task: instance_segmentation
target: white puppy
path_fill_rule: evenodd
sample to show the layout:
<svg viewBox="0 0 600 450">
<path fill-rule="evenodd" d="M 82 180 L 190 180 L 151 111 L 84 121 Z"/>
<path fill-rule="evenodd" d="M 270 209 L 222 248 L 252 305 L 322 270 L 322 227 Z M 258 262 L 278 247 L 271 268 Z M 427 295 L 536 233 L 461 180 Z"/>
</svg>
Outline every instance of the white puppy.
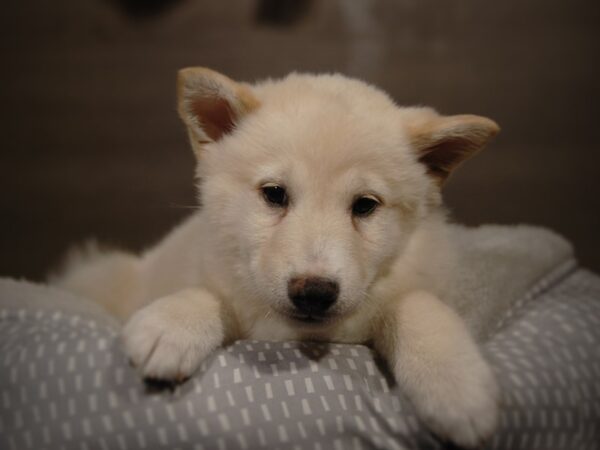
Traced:
<svg viewBox="0 0 600 450">
<path fill-rule="evenodd" d="M 393 373 L 424 421 L 438 434 L 461 445 L 474 446 L 493 433 L 497 418 L 497 388 L 493 376 L 464 323 L 449 303 L 456 258 L 441 202 L 440 186 L 455 167 L 483 147 L 499 128 L 489 119 L 471 115 L 441 116 L 429 108 L 400 108 L 384 93 L 365 83 L 338 75 L 293 75 L 248 86 L 205 68 L 181 69 L 178 82 L 179 111 L 198 161 L 197 172 L 201 209 L 155 247 L 139 257 L 122 253 L 97 254 L 85 264 L 73 264 L 57 284 L 103 303 L 116 316 L 129 319 L 123 331 L 125 350 L 144 377 L 179 380 L 189 377 L 208 354 L 224 343 L 241 338 L 273 340 L 309 339 L 353 343 L 371 343 L 386 358 Z"/>
</svg>

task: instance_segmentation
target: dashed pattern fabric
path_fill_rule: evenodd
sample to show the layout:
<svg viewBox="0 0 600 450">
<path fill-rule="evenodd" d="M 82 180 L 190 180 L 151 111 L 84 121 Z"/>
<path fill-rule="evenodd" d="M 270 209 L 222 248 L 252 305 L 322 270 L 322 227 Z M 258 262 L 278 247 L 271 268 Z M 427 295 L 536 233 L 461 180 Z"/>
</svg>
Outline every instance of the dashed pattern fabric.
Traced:
<svg viewBox="0 0 600 450">
<path fill-rule="evenodd" d="M 49 309 L 35 309 L 0 306 L 0 449 L 211 449 L 389 449 L 444 448 L 443 444 L 425 429 L 402 393 L 389 377 L 382 362 L 365 346 L 314 343 L 239 341 L 209 357 L 191 380 L 172 391 L 152 392 L 145 388 L 119 348 L 118 327 L 83 315 Z M 600 449 L 600 277 L 577 269 L 556 282 L 543 281 L 509 317 L 484 348 L 503 390 L 500 428 L 486 449 Z"/>
</svg>

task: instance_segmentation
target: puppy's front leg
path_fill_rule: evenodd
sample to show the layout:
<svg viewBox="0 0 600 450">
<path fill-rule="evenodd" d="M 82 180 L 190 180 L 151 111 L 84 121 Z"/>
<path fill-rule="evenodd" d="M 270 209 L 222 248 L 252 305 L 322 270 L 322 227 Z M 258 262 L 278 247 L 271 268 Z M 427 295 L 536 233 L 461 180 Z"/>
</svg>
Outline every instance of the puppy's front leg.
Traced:
<svg viewBox="0 0 600 450">
<path fill-rule="evenodd" d="M 209 292 L 203 289 L 195 288 L 180 291 L 154 301 L 134 314 L 124 327 L 122 334 L 125 351 L 133 363 L 140 371 L 144 378 L 148 378 L 173 381 L 181 381 L 187 378 L 197 369 L 204 358 L 230 338 L 232 319 L 231 314 L 224 310 L 224 305 Z"/>
<path fill-rule="evenodd" d="M 498 389 L 492 371 L 484 360 L 461 318 L 450 308 L 429 292 L 418 291 L 389 304 L 382 316 L 382 325 L 375 337 L 376 347 L 388 361 L 400 386 L 413 403 L 421 419 L 437 434 L 462 446 L 474 447 L 493 434 L 498 418 Z"/>
</svg>

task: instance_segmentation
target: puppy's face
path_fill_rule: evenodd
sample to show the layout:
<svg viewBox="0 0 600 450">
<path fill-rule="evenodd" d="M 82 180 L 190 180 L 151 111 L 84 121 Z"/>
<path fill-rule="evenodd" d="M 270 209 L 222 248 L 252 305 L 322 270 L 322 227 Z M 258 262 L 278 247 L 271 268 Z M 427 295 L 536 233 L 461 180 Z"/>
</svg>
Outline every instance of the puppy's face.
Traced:
<svg viewBox="0 0 600 450">
<path fill-rule="evenodd" d="M 201 201 L 225 254 L 231 258 L 236 274 L 249 296 L 265 303 L 269 309 L 300 325 L 319 326 L 351 314 L 369 301 L 369 288 L 401 254 L 413 231 L 439 201 L 439 185 L 459 158 L 450 159 L 446 148 L 444 157 L 433 157 L 431 147 L 443 147 L 445 141 L 434 133 L 443 133 L 440 116 L 428 109 L 399 109 L 381 92 L 360 82 L 337 76 L 292 76 L 282 81 L 253 87 L 243 86 L 205 69 L 188 69 L 180 77 L 180 112 L 190 131 L 190 137 L 199 159 L 198 174 L 201 184 Z M 453 152 L 461 156 L 467 152 L 463 150 Z"/>
<path fill-rule="evenodd" d="M 296 105 L 292 110 L 265 107 L 239 126 L 238 130 L 215 145 L 206 146 L 200 169 L 202 200 L 208 216 L 214 219 L 225 241 L 231 245 L 238 273 L 251 291 L 282 315 L 307 323 L 326 321 L 349 313 L 365 300 L 370 284 L 400 250 L 411 231 L 427 193 L 424 170 L 402 152 L 394 151 L 406 144 L 397 127 L 391 133 L 381 133 L 372 122 L 368 124 L 339 107 L 317 103 Z M 404 180 L 397 174 L 405 170 Z"/>
</svg>

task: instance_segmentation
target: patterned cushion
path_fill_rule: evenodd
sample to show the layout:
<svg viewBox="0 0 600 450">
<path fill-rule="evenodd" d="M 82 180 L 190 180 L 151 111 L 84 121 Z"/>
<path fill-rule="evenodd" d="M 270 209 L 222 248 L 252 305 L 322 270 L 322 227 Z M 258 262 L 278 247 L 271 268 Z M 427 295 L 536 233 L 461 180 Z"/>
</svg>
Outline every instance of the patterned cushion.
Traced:
<svg viewBox="0 0 600 450">
<path fill-rule="evenodd" d="M 402 393 L 387 375 L 386 367 L 365 346 L 311 343 L 239 341 L 211 356 L 192 379 L 174 390 L 156 392 L 144 387 L 119 348 L 117 324 L 97 314 L 56 308 L 56 302 L 31 308 L 25 299 L 50 293 L 48 289 L 24 284 L 14 293 L 14 301 L 0 305 L 0 449 L 186 449 L 289 449 L 444 448 L 442 444 L 422 426 Z M 600 277 L 570 266 L 544 278 L 508 313 L 484 349 L 497 374 L 503 392 L 500 428 L 487 449 L 600 449 L 600 298 Z"/>
</svg>

